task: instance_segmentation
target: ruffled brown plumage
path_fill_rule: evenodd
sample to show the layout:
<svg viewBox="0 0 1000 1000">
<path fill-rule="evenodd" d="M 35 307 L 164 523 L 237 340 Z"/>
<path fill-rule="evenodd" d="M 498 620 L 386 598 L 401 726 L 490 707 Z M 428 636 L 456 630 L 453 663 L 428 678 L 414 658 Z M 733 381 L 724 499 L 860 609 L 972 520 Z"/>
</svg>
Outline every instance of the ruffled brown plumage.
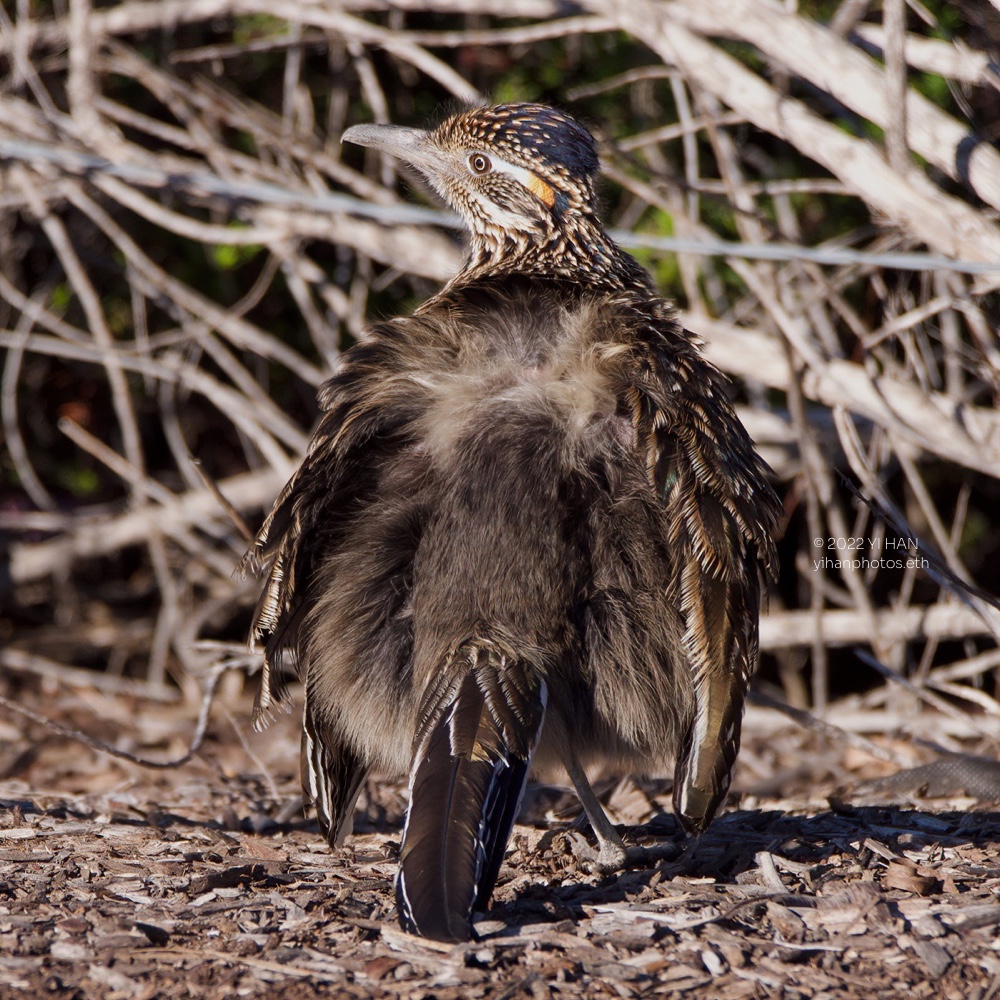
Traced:
<svg viewBox="0 0 1000 1000">
<path fill-rule="evenodd" d="M 411 797 L 403 843 L 398 897 L 403 925 L 429 936 L 460 940 L 470 934 L 473 909 L 487 904 L 531 762 L 563 762 L 575 780 L 602 846 L 602 863 L 629 858 L 586 784 L 583 767 L 597 762 L 649 773 L 675 766 L 675 808 L 687 830 L 703 830 L 724 797 L 737 752 L 743 700 L 756 663 L 761 576 L 774 570 L 778 506 L 764 467 L 728 400 L 724 378 L 703 357 L 641 268 L 608 239 L 593 210 L 593 141 L 573 119 L 538 105 L 511 105 L 465 111 L 430 133 L 368 125 L 344 136 L 408 158 L 468 220 L 473 243 L 467 267 L 411 317 L 374 324 L 319 394 L 323 418 L 304 462 L 280 497 L 244 562 L 268 574 L 254 624 L 267 664 L 255 715 L 258 724 L 283 696 L 282 664 L 294 665 L 305 678 L 304 784 L 333 843 L 345 835 L 359 786 L 370 769 L 411 774 Z M 465 859 L 445 872 L 442 857 Z"/>
</svg>

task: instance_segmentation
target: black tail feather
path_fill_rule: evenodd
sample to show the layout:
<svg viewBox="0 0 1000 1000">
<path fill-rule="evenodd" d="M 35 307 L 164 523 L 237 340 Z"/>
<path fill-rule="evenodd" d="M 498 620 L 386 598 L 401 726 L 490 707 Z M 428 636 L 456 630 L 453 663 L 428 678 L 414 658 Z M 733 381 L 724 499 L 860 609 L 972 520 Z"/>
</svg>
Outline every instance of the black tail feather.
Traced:
<svg viewBox="0 0 1000 1000">
<path fill-rule="evenodd" d="M 486 905 L 492 892 L 527 779 L 531 756 L 543 724 L 546 693 L 544 683 L 523 666 L 491 648 L 465 647 L 448 665 L 445 682 L 431 693 L 411 770 L 410 795 L 396 886 L 400 922 L 405 930 L 438 940 L 461 941 L 470 939 L 472 910 Z"/>
</svg>

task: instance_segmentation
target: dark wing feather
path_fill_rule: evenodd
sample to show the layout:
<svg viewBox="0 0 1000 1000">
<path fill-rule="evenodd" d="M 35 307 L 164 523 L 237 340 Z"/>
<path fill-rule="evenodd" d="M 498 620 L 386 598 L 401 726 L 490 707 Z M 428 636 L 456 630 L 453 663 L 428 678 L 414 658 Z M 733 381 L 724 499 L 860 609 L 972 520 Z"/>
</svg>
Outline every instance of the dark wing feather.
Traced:
<svg viewBox="0 0 1000 1000">
<path fill-rule="evenodd" d="M 671 319 L 645 326 L 636 378 L 624 396 L 631 405 L 639 447 L 646 453 L 650 477 L 663 501 L 673 566 L 671 592 L 683 617 L 682 649 L 691 674 L 694 705 L 677 753 L 673 806 L 688 832 L 700 832 L 708 825 L 728 788 L 739 747 L 744 699 L 757 662 L 759 609 L 762 571 L 773 574 L 776 558 L 774 542 L 781 505 L 767 481 L 767 471 L 726 396 L 723 376 L 697 354 L 694 340 Z"/>
<path fill-rule="evenodd" d="M 300 766 L 303 788 L 316 810 L 317 820 L 321 831 L 333 847 L 338 847 L 351 830 L 355 803 L 361 786 L 369 772 L 348 744 L 338 738 L 336 729 L 325 724 L 307 693 L 305 707 Z"/>
<path fill-rule="evenodd" d="M 264 664 L 252 715 L 254 728 L 259 731 L 267 727 L 273 708 L 287 699 L 286 667 L 297 668 L 298 627 L 308 609 L 310 595 L 307 584 L 317 565 L 319 552 L 318 531 L 327 549 L 334 540 L 338 513 L 349 504 L 359 485 L 351 474 L 352 458 L 342 447 L 341 425 L 343 416 L 342 407 L 325 416 L 314 437 L 308 456 L 278 497 L 257 536 L 237 568 L 240 573 L 265 574 L 265 582 L 253 616 L 251 647 L 263 646 Z"/>
<path fill-rule="evenodd" d="M 400 922 L 406 930 L 431 938 L 450 942 L 470 939 L 472 910 L 487 903 L 500 867 L 527 778 L 530 761 L 544 719 L 546 688 L 529 669 L 490 646 L 463 646 L 441 670 L 441 678 L 425 698 L 410 781 L 410 794 L 396 886 Z"/>
<path fill-rule="evenodd" d="M 294 571 L 298 563 L 298 542 L 301 535 L 301 526 L 291 515 L 293 499 L 300 486 L 301 470 L 289 482 L 279 496 L 253 543 L 237 567 L 237 571 L 245 575 L 266 573 L 265 582 L 253 614 L 251 638 L 251 650 L 263 641 L 264 655 L 261 677 L 253 707 L 252 722 L 255 730 L 262 731 L 270 721 L 273 708 L 287 700 L 287 684 L 285 679 L 286 653 L 295 648 L 295 630 L 288 627 L 290 620 L 300 618 L 296 615 Z"/>
<path fill-rule="evenodd" d="M 257 536 L 237 568 L 238 573 L 265 575 L 265 583 L 253 617 L 252 646 L 263 645 L 264 665 L 253 712 L 253 727 L 259 731 L 267 726 L 273 708 L 284 701 L 287 695 L 286 668 L 301 669 L 297 659 L 300 626 L 317 594 L 308 586 L 323 555 L 335 549 L 350 523 L 344 515 L 355 507 L 359 499 L 374 489 L 384 456 L 397 452 L 413 414 L 412 406 L 379 404 L 378 387 L 384 387 L 386 374 L 390 369 L 390 342 L 385 339 L 353 348 L 341 371 L 320 388 L 319 403 L 324 412 L 304 461 L 277 498 Z M 391 323 L 372 328 L 385 334 L 393 328 Z"/>
</svg>

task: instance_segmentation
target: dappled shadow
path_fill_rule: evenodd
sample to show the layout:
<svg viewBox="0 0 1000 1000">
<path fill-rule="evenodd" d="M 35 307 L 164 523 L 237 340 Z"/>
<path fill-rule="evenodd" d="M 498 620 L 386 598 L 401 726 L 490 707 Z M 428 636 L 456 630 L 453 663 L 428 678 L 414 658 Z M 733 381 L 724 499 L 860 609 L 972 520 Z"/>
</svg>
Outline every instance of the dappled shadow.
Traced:
<svg viewBox="0 0 1000 1000">
<path fill-rule="evenodd" d="M 556 923 L 564 919 L 581 920 L 586 906 L 626 902 L 667 879 L 712 880 L 714 890 L 721 893 L 760 868 L 760 851 L 781 859 L 808 876 L 789 885 L 788 892 L 817 893 L 831 880 L 841 884 L 852 874 L 861 878 L 874 862 L 938 847 L 966 845 L 995 852 L 1000 839 L 1000 812 L 991 810 L 938 812 L 879 805 L 850 807 L 842 806 L 810 816 L 773 810 L 737 810 L 720 815 L 701 837 L 681 841 L 679 825 L 666 813 L 641 826 L 618 828 L 628 844 L 649 844 L 656 838 L 677 839 L 678 857 L 645 869 L 633 868 L 608 875 L 595 885 L 592 879 L 564 881 L 555 888 L 547 877 L 519 887 L 517 900 L 495 903 L 489 914 L 494 919 L 520 924 L 527 922 Z M 539 842 L 542 849 L 568 846 L 562 826 L 547 831 Z M 569 876 L 577 867 L 576 858 L 566 853 L 564 871 Z"/>
</svg>

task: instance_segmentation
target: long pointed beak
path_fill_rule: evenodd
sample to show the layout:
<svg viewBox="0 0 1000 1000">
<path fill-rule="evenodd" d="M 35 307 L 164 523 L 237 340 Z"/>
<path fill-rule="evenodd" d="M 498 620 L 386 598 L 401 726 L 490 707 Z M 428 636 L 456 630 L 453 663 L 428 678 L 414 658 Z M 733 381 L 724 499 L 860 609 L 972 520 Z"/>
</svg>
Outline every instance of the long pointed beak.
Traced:
<svg viewBox="0 0 1000 1000">
<path fill-rule="evenodd" d="M 389 154 L 422 170 L 440 168 L 440 158 L 429 141 L 430 133 L 423 130 L 383 124 L 353 125 L 343 133 L 341 141 L 348 142 L 375 149 Z"/>
</svg>

